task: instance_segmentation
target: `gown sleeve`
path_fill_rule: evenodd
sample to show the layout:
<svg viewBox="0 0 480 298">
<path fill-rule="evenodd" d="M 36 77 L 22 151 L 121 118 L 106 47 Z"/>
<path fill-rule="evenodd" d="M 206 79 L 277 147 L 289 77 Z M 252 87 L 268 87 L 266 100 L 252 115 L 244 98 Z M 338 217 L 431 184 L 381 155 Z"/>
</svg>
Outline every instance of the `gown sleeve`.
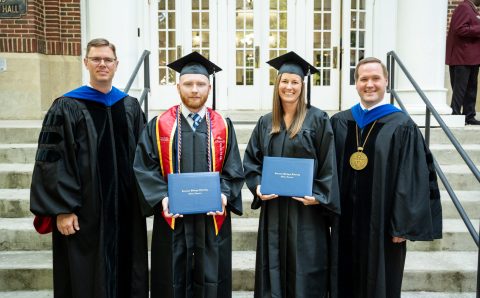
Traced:
<svg viewBox="0 0 480 298">
<path fill-rule="evenodd" d="M 228 146 L 224 163 L 220 177 L 221 181 L 221 191 L 226 196 L 228 201 L 227 208 L 237 215 L 242 215 L 243 211 L 241 191 L 244 183 L 244 176 L 242 164 L 235 132 L 231 120 L 227 118 L 228 132 Z"/>
<path fill-rule="evenodd" d="M 333 213 L 340 214 L 340 201 L 337 171 L 337 166 L 335 152 L 335 146 L 332 127 L 327 114 L 325 113 L 317 119 L 318 125 L 315 141 L 315 149 L 318 164 L 313 183 L 313 195 L 319 203 Z"/>
<path fill-rule="evenodd" d="M 155 206 L 161 202 L 164 198 L 168 196 L 168 186 L 161 174 L 160 164 L 156 136 L 156 118 L 153 118 L 146 126 L 140 135 L 136 150 L 133 167 L 139 191 L 139 195 L 143 216 L 151 216 L 154 212 Z"/>
<path fill-rule="evenodd" d="M 261 201 L 258 197 L 256 193 L 256 187 L 261 184 L 261 177 L 262 173 L 263 161 L 262 140 L 262 132 L 261 125 L 263 117 L 261 117 L 258 121 L 252 133 L 250 138 L 244 155 L 243 164 L 245 175 L 246 183 L 253 196 L 252 209 L 258 209 L 261 205 Z"/>
<path fill-rule="evenodd" d="M 36 154 L 30 191 L 30 208 L 32 213 L 41 216 L 54 216 L 60 214 L 73 213 L 81 207 L 82 203 L 82 199 L 80 173 L 77 161 L 75 133 L 75 127 L 81 113 L 69 98 L 60 98 L 55 100 L 44 119 L 38 141 L 38 148 Z"/>
<path fill-rule="evenodd" d="M 393 201 L 391 217 L 391 235 L 408 239 L 414 241 L 426 241 L 441 238 L 442 231 L 440 198 L 436 179 L 436 175 L 433 163 L 433 158 L 426 147 L 423 137 L 418 128 L 414 125 L 402 126 L 395 134 L 395 144 L 399 144 L 400 150 L 398 156 L 398 160 L 394 161 L 397 165 L 396 178 L 394 181 L 393 196 Z"/>
</svg>

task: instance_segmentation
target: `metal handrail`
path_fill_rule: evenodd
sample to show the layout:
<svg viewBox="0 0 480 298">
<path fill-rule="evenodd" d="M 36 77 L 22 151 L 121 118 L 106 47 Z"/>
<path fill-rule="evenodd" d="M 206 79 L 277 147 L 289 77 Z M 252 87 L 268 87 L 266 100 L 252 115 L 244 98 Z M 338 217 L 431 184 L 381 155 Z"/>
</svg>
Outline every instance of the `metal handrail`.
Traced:
<svg viewBox="0 0 480 298">
<path fill-rule="evenodd" d="M 395 72 L 394 68 L 395 62 L 399 65 L 401 69 L 420 96 L 426 105 L 427 110 L 425 130 L 426 134 L 425 138 L 427 142 L 427 146 L 429 146 L 430 126 L 430 120 L 431 114 L 433 115 L 449 139 L 460 154 L 468 166 L 479 182 L 480 182 L 480 172 L 451 131 L 440 116 L 424 93 L 408 71 L 398 56 L 394 51 L 387 52 L 387 68 L 389 71 L 389 84 L 388 91 L 391 95 L 391 100 L 396 99 L 404 112 L 408 113 L 399 96 L 394 87 Z M 440 167 L 435 161 L 434 165 L 439 176 L 466 226 L 477 246 L 480 247 L 479 235 L 461 204 L 446 177 Z"/>
<path fill-rule="evenodd" d="M 469 168 L 472 172 L 478 181 L 480 182 L 480 172 L 475 165 L 469 156 L 440 116 L 424 93 L 408 71 L 398 56 L 394 51 L 390 51 L 392 52 L 387 53 L 387 61 L 389 61 L 388 65 L 392 67 L 395 65 L 391 62 L 397 62 L 400 67 L 406 76 L 422 99 L 426 105 L 426 108 L 428 112 L 426 115 L 426 125 L 430 120 L 430 114 L 431 112 L 447 136 L 459 153 L 466 163 Z M 388 91 L 395 88 L 393 88 L 393 81 L 389 79 L 390 85 Z M 428 136 L 430 131 L 430 126 L 426 126 L 426 132 L 428 129 Z M 392 79 L 395 77 L 391 76 L 390 78 Z M 426 143 L 429 144 L 429 139 Z M 391 74 L 394 74 L 394 70 Z M 393 61 L 388 60 L 393 59 Z M 425 138 L 427 141 L 427 136 Z"/>
<path fill-rule="evenodd" d="M 431 113 L 433 115 L 451 142 L 457 150 L 476 178 L 480 183 L 480 172 L 476 167 L 474 163 L 445 123 L 424 93 L 408 71 L 398 56 L 394 51 L 387 52 L 387 67 L 389 75 L 388 82 L 389 80 L 388 92 L 390 92 L 390 100 L 392 104 L 395 99 L 398 102 L 402 110 L 408 114 L 407 111 L 394 87 L 395 79 L 395 62 L 399 65 L 401 69 L 422 99 L 426 105 L 425 136 L 427 147 L 429 147 L 430 135 L 430 123 Z M 445 175 L 434 158 L 434 165 L 438 175 L 463 221 L 474 241 L 479 249 L 479 258 L 477 266 L 477 298 L 480 298 L 480 269 L 480 246 L 479 235 L 459 200 Z"/>
<path fill-rule="evenodd" d="M 144 112 L 147 120 L 148 118 L 148 94 L 150 90 L 150 78 L 149 63 L 149 59 L 150 51 L 144 50 L 137 63 L 124 89 L 124 93 L 128 93 L 135 79 L 142 64 L 144 65 L 144 87 L 141 95 L 138 100 L 140 105 L 144 104 Z"/>
</svg>

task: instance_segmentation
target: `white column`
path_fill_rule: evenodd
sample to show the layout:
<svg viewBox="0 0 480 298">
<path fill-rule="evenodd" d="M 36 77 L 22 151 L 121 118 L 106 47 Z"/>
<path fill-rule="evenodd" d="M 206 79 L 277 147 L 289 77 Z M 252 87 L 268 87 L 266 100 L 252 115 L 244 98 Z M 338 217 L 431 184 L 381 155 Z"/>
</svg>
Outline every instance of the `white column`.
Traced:
<svg viewBox="0 0 480 298">
<path fill-rule="evenodd" d="M 101 37 L 106 39 L 115 44 L 119 65 L 113 84 L 119 89 L 123 89 L 127 83 L 129 78 L 132 73 L 137 61 L 144 49 L 148 47 L 145 37 L 148 37 L 148 29 L 143 29 L 144 25 L 143 18 L 148 18 L 148 15 L 144 15 L 145 11 L 145 5 L 148 5 L 147 1 L 115 0 L 86 0 L 82 2 L 82 43 L 83 57 L 85 54 L 86 46 L 89 40 Z M 133 90 L 143 87 L 143 81 L 141 82 L 137 79 L 132 88 L 133 93 L 137 93 Z M 83 83 L 88 82 L 88 73 L 84 69 L 83 74 Z M 143 79 L 143 73 L 141 69 L 139 78 Z M 140 28 L 140 37 L 137 35 Z"/>
<path fill-rule="evenodd" d="M 440 114 L 451 114 L 451 109 L 446 103 L 447 90 L 444 85 L 445 67 L 445 51 L 447 16 L 448 0 L 403 0 L 398 2 L 396 52 L 405 65 L 412 76 Z M 422 100 L 415 91 L 413 87 L 397 66 L 396 75 L 395 89 L 399 90 L 399 94 L 410 114 L 425 114 L 425 106 Z"/>
</svg>

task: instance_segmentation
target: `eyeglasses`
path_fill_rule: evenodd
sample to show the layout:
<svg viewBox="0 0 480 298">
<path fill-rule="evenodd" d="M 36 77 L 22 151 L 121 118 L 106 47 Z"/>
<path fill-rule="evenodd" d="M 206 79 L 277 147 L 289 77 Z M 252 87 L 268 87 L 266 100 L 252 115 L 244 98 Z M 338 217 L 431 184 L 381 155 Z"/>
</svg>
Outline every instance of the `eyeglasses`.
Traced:
<svg viewBox="0 0 480 298">
<path fill-rule="evenodd" d="M 93 64 L 97 66 L 101 64 L 102 62 L 103 61 L 106 66 L 111 66 L 115 63 L 116 59 L 117 58 L 113 58 L 105 57 L 106 58 L 98 57 L 87 57 L 88 60 Z"/>
</svg>

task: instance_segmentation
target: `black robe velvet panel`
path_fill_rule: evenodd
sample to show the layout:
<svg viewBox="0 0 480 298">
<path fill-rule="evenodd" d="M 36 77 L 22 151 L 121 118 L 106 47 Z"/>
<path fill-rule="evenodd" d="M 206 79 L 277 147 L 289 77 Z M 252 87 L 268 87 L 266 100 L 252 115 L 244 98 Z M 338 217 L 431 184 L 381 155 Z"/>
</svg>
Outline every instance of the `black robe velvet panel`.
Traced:
<svg viewBox="0 0 480 298">
<path fill-rule="evenodd" d="M 220 175 L 222 192 L 227 198 L 227 216 L 217 236 L 215 230 L 213 217 L 202 214 L 194 215 L 186 215 L 182 218 L 176 218 L 174 231 L 170 228 L 162 216 L 162 209 L 161 200 L 168 196 L 168 186 L 161 173 L 156 134 L 156 127 L 157 121 L 156 117 L 147 124 L 138 143 L 134 165 L 134 169 L 138 184 L 143 196 L 144 215 L 154 214 L 154 220 L 151 253 L 151 298 L 165 297 L 186 298 L 194 298 L 232 297 L 232 249 L 231 212 L 241 215 L 242 211 L 241 191 L 244 181 L 243 171 L 235 133 L 231 121 L 227 119 L 229 136 L 225 159 L 222 171 Z M 209 171 L 207 159 L 207 129 L 205 117 L 194 132 L 186 120 L 181 114 L 181 173 Z"/>
<path fill-rule="evenodd" d="M 292 139 L 283 124 L 281 131 L 274 135 L 270 134 L 272 123 L 272 114 L 270 113 L 260 118 L 252 134 L 244 156 L 244 166 L 246 182 L 254 197 L 252 208 L 256 209 L 261 207 L 256 254 L 255 285 L 255 297 L 327 297 L 329 291 L 330 257 L 330 222 L 340 211 L 340 203 L 336 167 L 333 134 L 327 114 L 312 106 L 308 111 L 300 132 Z M 281 197 L 267 201 L 261 201 L 256 195 L 256 188 L 261 182 L 263 156 L 276 156 L 296 158 L 309 158 L 314 159 L 313 195 L 320 205 L 307 206 L 289 197 Z"/>
<path fill-rule="evenodd" d="M 331 120 L 335 138 L 337 155 L 342 214 L 338 223 L 333 230 L 334 249 L 333 253 L 338 272 L 333 271 L 333 280 L 336 285 L 333 289 L 333 297 L 400 298 L 402 280 L 406 254 L 406 242 L 396 244 L 392 242 L 392 237 L 402 237 L 413 241 L 420 240 L 425 241 L 441 238 L 442 229 L 440 200 L 432 156 L 426 146 L 420 131 L 413 121 L 403 113 L 397 112 L 378 119 L 377 124 L 369 123 L 360 133 L 359 143 L 363 144 L 366 136 L 371 128 L 371 132 L 364 147 L 364 152 L 368 157 L 368 163 L 365 169 L 358 171 L 351 168 L 349 161 L 351 154 L 357 151 L 356 124 L 350 110 L 335 114 Z"/>
<path fill-rule="evenodd" d="M 78 216 L 80 230 L 73 235 L 62 236 L 54 223 L 53 236 L 53 256 L 54 296 L 65 298 L 96 297 L 100 298 L 134 297 L 143 298 L 148 297 L 148 267 L 146 223 L 142 215 L 137 195 L 132 167 L 136 143 L 145 122 L 143 114 L 135 98 L 126 97 L 109 108 L 99 103 L 63 97 L 54 102 L 45 117 L 40 135 L 31 188 L 31 210 L 34 214 L 54 217 L 59 214 L 74 213 Z"/>
</svg>

